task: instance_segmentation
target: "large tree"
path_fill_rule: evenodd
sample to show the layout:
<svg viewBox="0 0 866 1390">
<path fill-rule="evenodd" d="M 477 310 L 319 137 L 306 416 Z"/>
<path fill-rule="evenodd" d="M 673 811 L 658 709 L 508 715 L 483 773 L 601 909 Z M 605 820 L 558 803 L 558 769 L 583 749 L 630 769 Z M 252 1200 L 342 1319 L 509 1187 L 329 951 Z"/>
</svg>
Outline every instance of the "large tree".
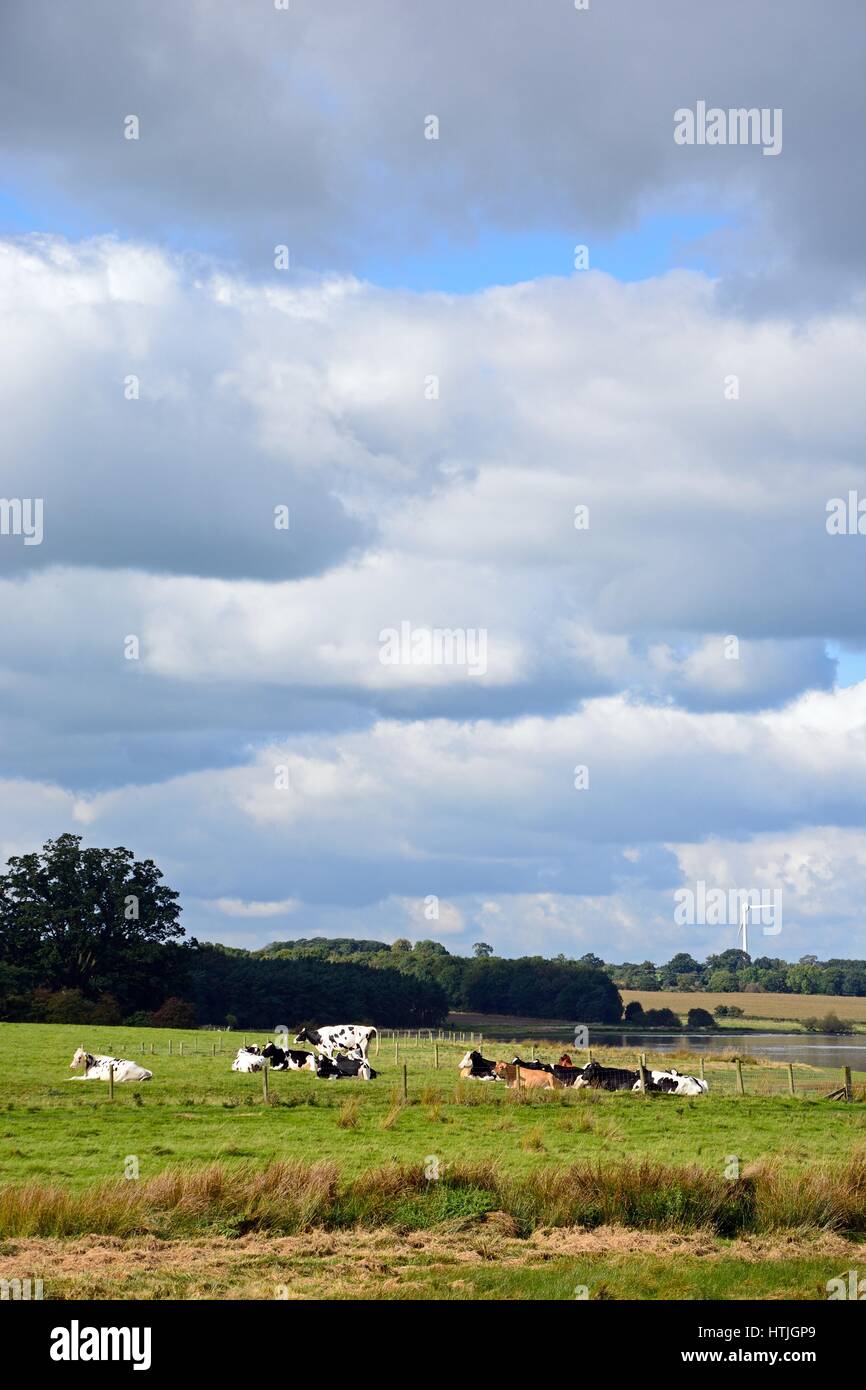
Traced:
<svg viewBox="0 0 866 1390">
<path fill-rule="evenodd" d="M 162 874 L 152 860 L 138 861 L 128 849 L 82 848 L 80 835 L 64 834 L 45 843 L 41 851 L 9 858 L 7 872 L 0 876 L 0 960 L 39 976 L 35 982 L 53 988 L 77 988 L 88 994 L 96 992 L 119 971 L 129 966 L 133 957 L 152 954 L 151 948 L 183 937 L 177 893 L 162 884 Z"/>
</svg>

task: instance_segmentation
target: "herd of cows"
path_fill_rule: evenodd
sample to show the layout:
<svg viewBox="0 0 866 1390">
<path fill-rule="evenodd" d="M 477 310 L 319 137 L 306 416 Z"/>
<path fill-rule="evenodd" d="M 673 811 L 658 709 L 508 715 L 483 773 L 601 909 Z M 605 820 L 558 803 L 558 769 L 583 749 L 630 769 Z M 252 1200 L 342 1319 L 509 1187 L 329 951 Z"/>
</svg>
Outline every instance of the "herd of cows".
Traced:
<svg viewBox="0 0 866 1390">
<path fill-rule="evenodd" d="M 566 1053 L 554 1064 L 514 1057 L 511 1062 L 487 1060 L 478 1050 L 471 1050 L 461 1059 L 458 1067 L 460 1078 L 488 1082 L 503 1082 L 510 1087 L 554 1089 L 564 1087 L 660 1092 L 683 1096 L 696 1096 L 708 1093 L 708 1083 L 702 1078 L 680 1074 L 676 1069 L 665 1071 L 644 1069 L 643 1082 L 638 1071 L 604 1066 L 594 1060 L 579 1068 Z M 313 1050 L 285 1049 L 271 1042 L 262 1048 L 254 1044 L 239 1048 L 232 1063 L 232 1071 L 252 1073 L 268 1067 L 274 1070 L 308 1070 L 321 1079 L 336 1080 L 344 1079 L 373 1080 L 378 1074 L 368 1062 L 368 1049 L 376 1027 L 343 1024 L 320 1028 L 302 1028 L 293 1041 L 308 1044 Z M 76 1050 L 69 1069 L 81 1072 L 74 1080 L 149 1081 L 154 1073 L 130 1060 Z"/>
<path fill-rule="evenodd" d="M 322 1079 L 354 1078 L 368 1081 L 379 1075 L 370 1065 L 367 1055 L 371 1039 L 377 1031 L 375 1027 L 359 1025 L 336 1025 L 319 1029 L 302 1028 L 295 1038 L 296 1043 L 307 1042 L 315 1051 L 284 1049 L 272 1043 L 262 1048 L 257 1045 L 246 1045 L 238 1049 L 231 1070 L 239 1072 L 258 1072 L 267 1065 L 274 1070 L 309 1070 Z M 79 1047 L 73 1056 L 70 1069 L 81 1073 L 72 1080 L 110 1080 L 119 1083 L 130 1081 L 144 1082 L 153 1079 L 153 1072 L 129 1060 L 101 1054 L 92 1054 Z"/>
<path fill-rule="evenodd" d="M 563 1054 L 555 1065 L 533 1060 L 527 1061 L 515 1055 L 511 1063 L 486 1059 L 475 1050 L 466 1053 L 459 1065 L 460 1076 L 465 1079 L 494 1082 L 503 1081 L 510 1087 L 520 1086 L 531 1088 L 587 1087 L 609 1091 L 641 1091 L 640 1072 L 620 1068 L 606 1067 L 594 1060 L 582 1067 L 575 1066 L 568 1054 Z M 673 1068 L 668 1071 L 644 1069 L 643 1088 L 647 1091 L 689 1096 L 708 1094 L 708 1084 L 704 1079 L 682 1074 Z"/>
</svg>

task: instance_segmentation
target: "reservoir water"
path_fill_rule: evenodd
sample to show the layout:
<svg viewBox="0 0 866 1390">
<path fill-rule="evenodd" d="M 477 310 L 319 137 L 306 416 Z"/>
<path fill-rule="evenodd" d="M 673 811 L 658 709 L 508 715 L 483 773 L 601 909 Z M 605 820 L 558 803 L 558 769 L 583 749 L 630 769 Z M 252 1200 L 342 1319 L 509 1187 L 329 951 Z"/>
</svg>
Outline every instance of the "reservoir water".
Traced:
<svg viewBox="0 0 866 1390">
<path fill-rule="evenodd" d="M 866 1034 L 843 1036 L 819 1034 L 786 1034 L 778 1032 L 756 1033 L 738 1033 L 733 1030 L 708 1035 L 703 1033 L 667 1033 L 659 1031 L 617 1033 L 605 1031 L 594 1035 L 590 1027 L 590 1043 L 594 1046 L 619 1046 L 641 1051 L 661 1053 L 672 1052 L 686 1048 L 695 1052 L 726 1053 L 741 1053 L 754 1056 L 765 1056 L 773 1060 L 804 1063 L 819 1067 L 838 1067 L 849 1066 L 856 1071 L 866 1071 Z"/>
</svg>

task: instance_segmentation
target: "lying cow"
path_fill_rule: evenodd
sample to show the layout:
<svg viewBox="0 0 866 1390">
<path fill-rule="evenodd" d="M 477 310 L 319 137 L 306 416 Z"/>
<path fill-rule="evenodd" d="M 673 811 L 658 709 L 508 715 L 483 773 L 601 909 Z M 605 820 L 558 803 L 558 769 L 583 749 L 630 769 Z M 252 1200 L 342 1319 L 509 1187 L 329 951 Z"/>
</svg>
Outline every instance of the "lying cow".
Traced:
<svg viewBox="0 0 866 1390">
<path fill-rule="evenodd" d="M 372 1036 L 378 1032 L 374 1026 L 354 1025 L 334 1025 L 321 1028 L 302 1028 L 293 1040 L 297 1043 L 306 1042 L 318 1049 L 321 1054 L 331 1060 L 340 1052 L 359 1052 L 365 1059 Z"/>
<path fill-rule="evenodd" d="M 358 1056 L 344 1056 L 339 1054 L 332 1060 L 326 1057 L 320 1057 L 315 1060 L 315 1074 L 321 1079 L 342 1079 L 355 1078 L 368 1081 L 379 1075 L 372 1067 L 366 1057 Z"/>
<path fill-rule="evenodd" d="M 264 1059 L 257 1047 L 255 1051 L 245 1047 L 239 1049 L 231 1067 L 233 1071 L 245 1073 L 259 1072 L 265 1067 Z"/>
<path fill-rule="evenodd" d="M 690 1075 L 683 1075 L 671 1068 L 670 1076 L 677 1082 L 674 1094 L 679 1095 L 692 1096 L 708 1094 L 708 1083 L 703 1079 Z"/>
<path fill-rule="evenodd" d="M 669 1072 L 657 1071 L 647 1071 L 647 1078 L 646 1089 L 653 1092 L 660 1092 L 683 1096 L 694 1096 L 708 1093 L 708 1083 L 704 1080 L 693 1076 L 683 1075 L 672 1067 Z M 640 1091 L 640 1084 L 639 1080 L 632 1089 Z"/>
<path fill-rule="evenodd" d="M 584 1086 L 610 1091 L 631 1090 L 638 1079 L 638 1072 L 610 1067 L 605 1067 L 593 1060 L 582 1069 L 578 1069 L 579 1073 L 575 1080 L 574 1085 L 579 1088 Z"/>
<path fill-rule="evenodd" d="M 516 1065 L 498 1061 L 494 1068 L 497 1077 L 505 1081 L 509 1089 L 513 1089 L 519 1086 L 529 1089 L 557 1089 L 563 1084 L 550 1072 L 543 1069 L 530 1068 L 524 1069 Z"/>
<path fill-rule="evenodd" d="M 647 1092 L 654 1092 L 671 1093 L 676 1090 L 677 1082 L 675 1075 L 667 1072 L 647 1069 L 645 1073 L 645 1088 Z M 641 1085 L 639 1077 L 633 1088 L 634 1091 L 640 1091 Z"/>
<path fill-rule="evenodd" d="M 554 1076 L 560 1084 L 566 1087 L 572 1087 L 577 1085 L 579 1079 L 583 1077 L 583 1069 L 574 1065 L 569 1062 L 564 1064 L 560 1062 L 556 1064 L 552 1067 L 552 1072 Z"/>
<path fill-rule="evenodd" d="M 316 1056 L 312 1052 L 289 1050 L 285 1050 L 270 1042 L 262 1051 L 262 1056 L 267 1059 L 271 1068 L 277 1070 L 316 1070 Z"/>
<path fill-rule="evenodd" d="M 509 1065 L 520 1067 L 522 1071 L 543 1071 L 552 1074 L 554 1069 L 552 1065 L 538 1060 L 526 1061 L 515 1055 Z"/>
<path fill-rule="evenodd" d="M 113 1078 L 115 1082 L 140 1081 L 149 1081 L 153 1076 L 152 1072 L 129 1060 L 98 1054 L 91 1054 L 79 1048 L 75 1053 L 69 1067 L 72 1071 L 83 1067 L 83 1074 L 69 1079 L 74 1080 L 109 1080 L 110 1072 L 113 1067 Z"/>
<path fill-rule="evenodd" d="M 480 1052 L 473 1050 L 467 1052 L 459 1064 L 459 1073 L 461 1078 L 495 1082 L 498 1078 L 496 1074 L 496 1064 L 493 1060 L 484 1059 Z"/>
</svg>

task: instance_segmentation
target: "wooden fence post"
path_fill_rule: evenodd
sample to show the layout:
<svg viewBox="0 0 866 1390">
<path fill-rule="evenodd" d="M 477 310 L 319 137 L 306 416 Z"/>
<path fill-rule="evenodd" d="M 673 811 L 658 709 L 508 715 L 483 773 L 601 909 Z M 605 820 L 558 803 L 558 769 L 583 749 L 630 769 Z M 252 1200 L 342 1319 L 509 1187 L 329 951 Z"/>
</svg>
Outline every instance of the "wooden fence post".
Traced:
<svg viewBox="0 0 866 1390">
<path fill-rule="evenodd" d="M 168 1049 L 169 1055 L 172 1055 L 173 1047 L 173 1042 L 171 1038 L 169 1038 L 168 1045 Z"/>
<path fill-rule="evenodd" d="M 269 1068 L 265 1062 L 262 1069 L 263 1089 L 263 1096 L 266 1103 L 269 1099 L 269 1080 L 268 1076 Z"/>
<path fill-rule="evenodd" d="M 740 1095 L 745 1095 L 742 1071 L 742 1063 L 740 1058 L 736 1058 L 735 1062 L 737 1078 L 737 1090 Z"/>
<path fill-rule="evenodd" d="M 846 1065 L 843 1070 L 844 1072 L 844 1080 L 845 1100 L 850 1102 L 853 1101 L 853 1095 L 851 1067 Z"/>
<path fill-rule="evenodd" d="M 108 1076 L 109 1088 L 109 1100 L 114 1101 L 114 1068 L 113 1064 L 109 1064 L 109 1072 Z"/>
<path fill-rule="evenodd" d="M 407 1064 L 404 1062 L 403 1067 L 402 1088 L 403 1100 L 408 1101 L 408 1073 Z"/>
<path fill-rule="evenodd" d="M 647 1094 L 646 1085 L 646 1057 L 645 1053 L 640 1053 L 638 1061 L 638 1070 L 640 1093 Z"/>
<path fill-rule="evenodd" d="M 438 1043 L 434 1042 L 433 1046 L 434 1062 L 434 1068 L 438 1070 L 439 1068 L 439 1048 Z"/>
<path fill-rule="evenodd" d="M 183 1040 L 180 1040 L 179 1045 L 179 1050 L 182 1057 L 184 1054 L 184 1047 Z"/>
<path fill-rule="evenodd" d="M 705 1079 L 704 1066 L 704 1059 L 702 1056 L 700 1059 L 700 1077 L 702 1080 Z"/>
<path fill-rule="evenodd" d="M 793 1064 L 789 1062 L 788 1067 L 788 1087 L 790 1095 L 795 1095 L 795 1088 Z"/>
</svg>

